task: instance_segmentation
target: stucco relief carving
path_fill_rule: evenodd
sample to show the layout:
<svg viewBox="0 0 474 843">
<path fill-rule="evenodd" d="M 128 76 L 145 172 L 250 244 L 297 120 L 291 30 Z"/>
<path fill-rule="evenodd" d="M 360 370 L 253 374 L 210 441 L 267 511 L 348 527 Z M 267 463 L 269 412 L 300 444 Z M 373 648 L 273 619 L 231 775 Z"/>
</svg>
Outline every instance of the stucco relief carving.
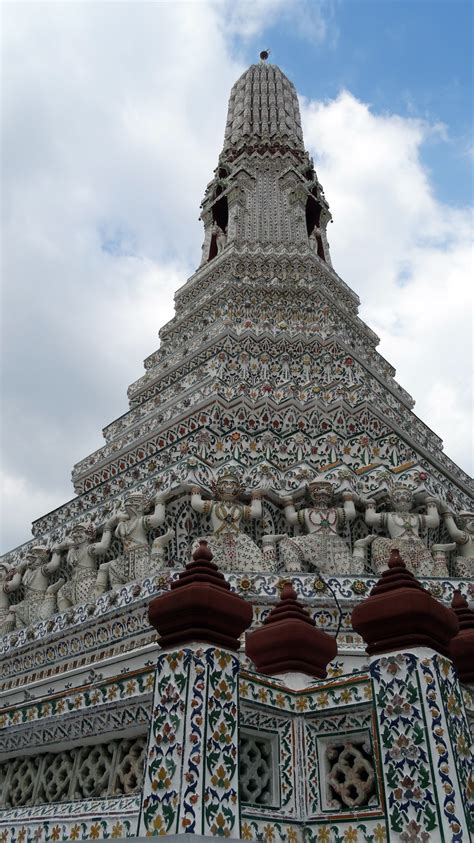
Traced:
<svg viewBox="0 0 474 843">
<path fill-rule="evenodd" d="M 43 620 L 54 614 L 57 609 L 56 595 L 65 580 L 59 579 L 55 582 L 50 582 L 51 576 L 58 570 L 61 560 L 59 552 L 53 552 L 51 558 L 47 547 L 41 546 L 34 546 L 27 551 L 26 562 L 20 579 L 24 590 L 24 598 L 18 603 L 10 607 L 15 617 L 15 627 L 20 628 L 32 624 L 39 620 Z"/>
<path fill-rule="evenodd" d="M 384 513 L 377 513 L 374 500 L 367 500 L 365 519 L 368 525 L 381 529 L 388 533 L 388 538 L 377 536 L 372 540 L 372 568 L 377 573 L 382 572 L 387 566 L 391 550 L 398 549 L 408 569 L 418 576 L 448 576 L 447 568 L 438 560 L 436 565 L 430 552 L 420 536 L 420 531 L 427 528 L 436 529 L 440 523 L 436 500 L 425 495 L 426 514 L 411 512 L 415 502 L 412 490 L 401 484 L 393 485 L 390 495 L 391 509 Z"/>
<path fill-rule="evenodd" d="M 191 505 L 197 512 L 210 515 L 213 531 L 211 535 L 200 537 L 206 539 L 213 554 L 213 561 L 224 571 L 272 571 L 275 567 L 275 543 L 281 536 L 265 536 L 263 540 L 264 548 L 263 553 L 249 536 L 241 531 L 241 522 L 247 520 L 262 518 L 261 492 L 253 492 L 250 505 L 242 504 L 238 498 L 242 491 L 241 483 L 237 474 L 230 471 L 221 475 L 216 482 L 214 488 L 217 500 L 204 500 L 198 487 L 192 488 Z M 198 546 L 197 540 L 192 550 Z"/>
<path fill-rule="evenodd" d="M 470 511 L 463 511 L 456 517 L 446 507 L 442 507 L 442 519 L 449 535 L 454 541 L 448 545 L 433 545 L 433 553 L 439 553 L 439 551 L 454 551 L 453 574 L 457 577 L 471 579 L 474 575 L 474 512 Z"/>
<path fill-rule="evenodd" d="M 333 575 L 350 573 L 351 567 L 351 550 L 349 544 L 340 534 L 341 529 L 356 518 L 353 492 L 347 491 L 343 493 L 343 507 L 334 506 L 333 501 L 334 490 L 332 484 L 324 481 L 315 481 L 309 485 L 308 489 L 312 505 L 296 511 L 291 498 L 286 501 L 285 514 L 289 525 L 299 525 L 307 534 L 283 539 L 280 545 L 280 550 L 283 566 L 286 571 L 320 570 Z"/>
<path fill-rule="evenodd" d="M 147 534 L 149 530 L 162 526 L 165 519 L 165 499 L 163 493 L 158 491 L 153 498 L 154 510 L 149 516 L 145 514 L 148 504 L 146 497 L 140 492 L 130 494 L 125 500 L 123 510 L 117 514 L 118 523 L 115 530 L 116 537 L 121 539 L 123 551 L 117 558 L 101 564 L 97 578 L 96 594 L 103 593 L 109 584 L 112 589 L 136 579 L 142 579 L 147 575 L 163 569 L 165 565 L 164 559 L 166 546 L 171 538 L 171 530 L 156 538 L 150 551 Z"/>
<path fill-rule="evenodd" d="M 63 550 L 67 551 L 66 558 L 67 582 L 58 590 L 58 611 L 63 611 L 90 598 L 96 584 L 98 563 L 98 558 L 109 549 L 112 538 L 112 530 L 116 523 L 116 519 L 109 519 L 104 527 L 101 539 L 98 543 L 94 541 L 96 531 L 93 525 L 83 523 L 75 525 L 69 533 L 64 542 L 52 549 L 55 554 L 60 554 Z"/>
</svg>

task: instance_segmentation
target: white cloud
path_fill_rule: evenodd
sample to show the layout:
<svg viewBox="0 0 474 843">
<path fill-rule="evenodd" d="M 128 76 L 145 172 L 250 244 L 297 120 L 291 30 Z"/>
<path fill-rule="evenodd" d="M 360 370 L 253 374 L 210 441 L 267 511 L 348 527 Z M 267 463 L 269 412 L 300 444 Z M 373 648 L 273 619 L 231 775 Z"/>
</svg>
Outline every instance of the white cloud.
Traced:
<svg viewBox="0 0 474 843">
<path fill-rule="evenodd" d="M 472 356 L 472 277 L 471 220 L 469 209 L 453 208 L 437 200 L 421 160 L 423 143 L 434 133 L 443 135 L 443 129 L 425 122 L 393 115 L 378 115 L 348 92 L 344 91 L 332 102 L 303 102 L 302 113 L 306 143 L 313 152 L 319 176 L 327 191 L 327 196 L 335 220 L 329 231 L 333 263 L 339 274 L 360 296 L 362 304 L 360 315 L 382 339 L 379 350 L 397 369 L 397 380 L 415 397 L 417 414 L 444 440 L 445 452 L 466 470 L 472 470 L 472 380 L 469 369 Z"/>
<path fill-rule="evenodd" d="M 200 258 L 202 227 L 198 220 L 199 204 L 221 151 L 229 89 L 245 67 L 234 59 L 234 34 L 252 36 L 299 6 L 274 2 L 252 4 L 252 20 L 244 18 L 245 4 L 218 3 L 8 4 L 3 11 L 5 84 L 2 97 L 4 214 L 2 268 L 5 281 L 2 302 L 4 360 L 3 471 L 6 476 L 3 539 L 5 549 L 29 538 L 29 523 L 73 496 L 69 475 L 72 465 L 102 444 L 101 428 L 127 410 L 126 389 L 142 372 L 141 361 L 158 346 L 157 331 L 173 314 L 172 294 L 194 270 Z M 363 317 L 385 337 L 381 350 L 399 368 L 400 380 L 420 401 L 429 371 L 432 388 L 424 417 L 443 415 L 436 403 L 443 394 L 448 424 L 460 429 L 467 419 L 465 350 L 456 364 L 453 346 L 467 333 L 457 329 L 467 312 L 455 302 L 466 294 L 457 288 L 464 267 L 465 213 L 440 207 L 430 192 L 429 180 L 419 162 L 419 148 L 431 127 L 419 122 L 376 116 L 346 93 L 331 104 L 309 104 L 303 109 L 308 142 L 321 157 L 319 169 L 336 221 L 331 230 L 335 267 L 364 299 Z M 302 4 L 301 15 L 314 8 L 313 25 L 324 18 L 324 4 Z M 449 278 L 449 305 L 437 290 L 443 278 Z M 427 322 L 424 296 L 439 303 Z M 399 271 L 412 279 L 400 289 L 395 282 Z"/>
<path fill-rule="evenodd" d="M 277 22 L 286 24 L 301 37 L 313 43 L 322 43 L 326 38 L 330 29 L 332 42 L 337 38 L 337 31 L 332 18 L 334 4 L 333 0 L 256 0 L 235 0 L 231 3 L 223 3 L 218 0 L 215 4 L 216 11 L 221 15 L 221 19 L 227 33 L 236 34 L 245 39 L 249 39 L 257 35 Z M 263 49 L 271 45 L 262 44 Z"/>
<path fill-rule="evenodd" d="M 6 535 L 19 536 L 25 536 L 25 526 L 31 519 L 31 511 L 44 512 L 49 511 L 62 502 L 60 489 L 51 489 L 49 483 L 42 485 L 36 476 L 32 483 L 25 477 L 17 473 L 13 474 L 1 473 L 0 480 L 1 503 L 0 508 L 0 528 Z"/>
</svg>

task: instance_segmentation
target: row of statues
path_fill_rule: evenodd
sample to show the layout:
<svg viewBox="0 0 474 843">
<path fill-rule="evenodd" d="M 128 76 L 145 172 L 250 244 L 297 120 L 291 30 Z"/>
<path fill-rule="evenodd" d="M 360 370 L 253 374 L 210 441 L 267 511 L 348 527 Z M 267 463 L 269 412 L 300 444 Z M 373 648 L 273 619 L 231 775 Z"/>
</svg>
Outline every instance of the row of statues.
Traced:
<svg viewBox="0 0 474 843">
<path fill-rule="evenodd" d="M 363 574 L 367 569 L 368 549 L 370 545 L 372 571 L 377 574 L 385 569 L 392 549 L 397 547 L 409 569 L 418 576 L 448 577 L 447 561 L 449 552 L 455 550 L 454 576 L 468 577 L 474 574 L 474 513 L 460 513 L 458 525 L 446 506 L 432 498 L 424 499 L 424 514 L 413 511 L 414 499 L 411 490 L 401 484 L 391 489 L 389 510 L 379 513 L 373 500 L 362 500 L 349 490 L 338 492 L 342 505 L 336 505 L 333 484 L 324 480 L 309 484 L 309 504 L 297 510 L 290 496 L 282 500 L 286 522 L 300 530 L 299 535 L 271 534 L 263 536 L 261 549 L 242 528 L 243 521 L 262 518 L 262 493 L 254 492 L 248 505 L 241 502 L 243 490 L 237 474 L 228 471 L 215 482 L 213 499 L 204 499 L 199 488 L 191 488 L 191 506 L 197 512 L 209 516 L 213 534 L 199 537 L 190 549 L 193 553 L 201 537 L 207 540 L 216 563 L 223 571 L 272 573 L 279 569 L 290 572 L 318 571 L 328 575 Z M 72 528 L 65 541 L 50 548 L 38 546 L 29 549 L 24 560 L 15 568 L 0 563 L 0 634 L 43 620 L 74 605 L 96 598 L 108 590 L 162 571 L 167 567 L 165 550 L 174 531 L 163 532 L 149 545 L 148 532 L 164 525 L 166 513 L 166 495 L 158 490 L 152 501 L 153 513 L 146 514 L 150 503 L 143 493 L 131 493 L 122 508 L 105 523 L 100 540 L 95 542 L 95 530 L 91 525 L 79 524 Z M 365 508 L 365 520 L 368 526 L 384 533 L 374 532 L 354 542 L 353 549 L 343 534 L 357 515 L 355 503 Z M 440 515 L 453 542 L 428 549 L 420 535 L 423 530 L 440 526 Z M 99 561 L 110 549 L 113 537 L 121 539 L 122 553 L 108 561 Z M 23 586 L 23 599 L 15 604 L 10 603 L 10 594 Z M 51 580 L 65 560 L 67 577 Z"/>
</svg>

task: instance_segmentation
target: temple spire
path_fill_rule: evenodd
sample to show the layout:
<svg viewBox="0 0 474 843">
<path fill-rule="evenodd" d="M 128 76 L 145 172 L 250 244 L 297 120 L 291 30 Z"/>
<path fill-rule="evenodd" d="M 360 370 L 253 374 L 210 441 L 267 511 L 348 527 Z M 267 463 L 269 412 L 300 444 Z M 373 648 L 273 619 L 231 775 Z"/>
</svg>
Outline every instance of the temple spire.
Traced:
<svg viewBox="0 0 474 843">
<path fill-rule="evenodd" d="M 201 218 L 204 224 L 204 241 L 202 245 L 201 267 L 232 246 L 234 251 L 284 249 L 314 256 L 331 267 L 329 248 L 326 233 L 331 214 L 311 158 L 304 146 L 298 97 L 294 85 L 277 65 L 268 63 L 270 50 L 261 50 L 259 63 L 251 65 L 233 85 L 230 95 L 223 147 L 213 179 L 208 185 L 202 205 Z"/>
</svg>

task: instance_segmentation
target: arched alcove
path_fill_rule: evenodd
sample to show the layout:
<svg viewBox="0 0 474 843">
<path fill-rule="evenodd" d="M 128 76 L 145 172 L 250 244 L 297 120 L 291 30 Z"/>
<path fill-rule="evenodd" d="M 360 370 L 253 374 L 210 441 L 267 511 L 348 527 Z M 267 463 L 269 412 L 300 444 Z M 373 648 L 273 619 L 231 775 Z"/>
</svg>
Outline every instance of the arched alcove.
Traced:
<svg viewBox="0 0 474 843">
<path fill-rule="evenodd" d="M 322 209 L 321 206 L 312 195 L 309 195 L 306 204 L 306 223 L 308 238 L 314 231 L 317 242 L 317 254 L 322 260 L 326 260 L 323 243 L 321 236 L 318 232 L 320 228 L 321 213 Z"/>
<path fill-rule="evenodd" d="M 314 197 L 310 195 L 307 200 L 306 205 L 306 224 L 308 237 L 315 227 L 319 227 L 320 218 L 321 212 L 321 206 L 317 202 Z"/>
<path fill-rule="evenodd" d="M 212 207 L 212 211 L 213 221 L 226 233 L 228 222 L 228 202 L 226 196 L 222 196 L 218 200 Z M 216 190 L 216 197 L 222 193 L 222 187 L 218 186 Z"/>
</svg>

